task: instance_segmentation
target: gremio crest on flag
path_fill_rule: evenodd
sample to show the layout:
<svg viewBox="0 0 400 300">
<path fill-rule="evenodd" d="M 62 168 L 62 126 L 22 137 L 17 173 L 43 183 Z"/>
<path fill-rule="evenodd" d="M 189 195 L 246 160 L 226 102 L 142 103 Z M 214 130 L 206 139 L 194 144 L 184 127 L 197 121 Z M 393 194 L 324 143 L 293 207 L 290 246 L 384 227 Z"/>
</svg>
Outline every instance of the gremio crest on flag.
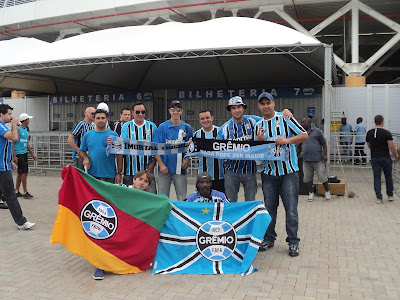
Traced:
<svg viewBox="0 0 400 300">
<path fill-rule="evenodd" d="M 117 228 L 118 221 L 115 211 L 112 206 L 105 202 L 100 200 L 91 200 L 82 208 L 80 217 L 83 228 L 86 234 L 92 238 L 100 240 L 110 238 L 115 232 Z"/>
<path fill-rule="evenodd" d="M 210 222 L 203 223 L 199 229 L 196 236 L 196 242 L 198 249 L 204 258 L 213 261 L 221 261 L 226 259 L 230 257 L 233 253 L 236 248 L 237 238 L 236 232 L 232 225 L 226 222 L 222 221 L 208 221 Z"/>
</svg>

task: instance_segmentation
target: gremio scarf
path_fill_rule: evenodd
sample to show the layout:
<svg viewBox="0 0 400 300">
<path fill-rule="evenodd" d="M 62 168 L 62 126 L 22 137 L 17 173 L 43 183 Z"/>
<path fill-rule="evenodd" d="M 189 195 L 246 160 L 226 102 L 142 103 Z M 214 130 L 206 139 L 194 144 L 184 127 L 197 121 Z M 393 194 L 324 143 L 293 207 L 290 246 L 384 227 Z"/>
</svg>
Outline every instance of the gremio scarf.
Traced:
<svg viewBox="0 0 400 300">
<path fill-rule="evenodd" d="M 207 139 L 193 138 L 192 142 L 189 146 L 188 153 L 186 156 L 193 156 L 202 155 L 202 156 L 220 159 L 249 160 L 257 160 L 261 161 L 266 160 L 280 160 L 284 161 L 286 158 L 286 153 L 290 149 L 285 145 L 276 145 L 274 141 L 243 141 L 221 140 Z"/>
<path fill-rule="evenodd" d="M 149 156 L 182 153 L 186 153 L 186 157 L 203 155 L 202 156 L 219 159 L 250 160 L 256 160 L 260 161 L 267 160 L 280 160 L 284 161 L 286 158 L 286 154 L 289 150 L 286 145 L 276 145 L 274 141 L 243 141 L 221 140 L 193 138 L 192 142 L 172 144 L 154 143 L 111 136 L 112 144 L 107 147 L 110 154 L 135 155 L 151 155 Z"/>
</svg>

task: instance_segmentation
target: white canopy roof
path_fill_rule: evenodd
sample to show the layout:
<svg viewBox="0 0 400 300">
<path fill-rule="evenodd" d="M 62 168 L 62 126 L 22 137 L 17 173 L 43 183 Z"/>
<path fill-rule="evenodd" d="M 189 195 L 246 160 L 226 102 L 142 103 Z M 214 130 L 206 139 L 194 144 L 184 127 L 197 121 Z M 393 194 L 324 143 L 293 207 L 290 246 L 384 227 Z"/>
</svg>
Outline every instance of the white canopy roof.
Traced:
<svg viewBox="0 0 400 300">
<path fill-rule="evenodd" d="M 251 86 L 267 84 L 276 84 L 285 85 L 322 83 L 324 63 L 324 45 L 315 39 L 287 27 L 263 20 L 239 17 L 227 17 L 196 23 L 185 23 L 169 22 L 158 25 L 151 25 L 116 28 L 87 33 L 51 43 L 44 42 L 29 38 L 17 38 L 12 40 L 0 41 L 0 73 L 13 72 L 46 76 L 52 79 L 57 93 L 78 92 L 84 84 L 96 84 L 106 89 L 126 89 L 130 90 L 170 88 Z M 70 80 L 79 82 L 79 87 L 74 88 L 71 84 L 58 83 L 58 80 Z"/>
<path fill-rule="evenodd" d="M 158 25 L 133 26 L 103 30 L 75 36 L 51 43 L 42 42 L 32 38 L 18 38 L 0 42 L 0 66 L 28 64 L 36 62 L 63 61 L 84 58 L 92 58 L 144 54 L 190 51 L 195 50 L 269 46 L 300 45 L 313 45 L 320 44 L 319 41 L 287 27 L 263 20 L 238 17 L 225 17 L 198 23 L 186 23 L 168 22 Z M 2 54 L 4 50 L 6 55 Z"/>
</svg>

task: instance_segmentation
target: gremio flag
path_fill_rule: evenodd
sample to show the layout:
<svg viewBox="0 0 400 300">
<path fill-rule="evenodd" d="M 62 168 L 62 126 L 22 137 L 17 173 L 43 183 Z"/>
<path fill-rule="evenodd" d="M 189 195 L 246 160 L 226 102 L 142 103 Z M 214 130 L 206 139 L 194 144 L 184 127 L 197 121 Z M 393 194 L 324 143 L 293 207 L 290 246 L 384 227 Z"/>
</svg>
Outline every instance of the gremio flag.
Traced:
<svg viewBox="0 0 400 300">
<path fill-rule="evenodd" d="M 168 198 L 163 195 L 158 195 L 97 180 L 91 176 L 73 167 L 69 166 L 62 171 L 63 184 L 59 192 L 58 214 L 52 232 L 50 244 L 58 243 L 62 244 L 71 252 L 85 258 L 93 265 L 101 269 L 119 274 L 136 273 L 143 271 L 149 266 L 154 259 L 161 229 L 169 215 L 171 205 Z"/>
<path fill-rule="evenodd" d="M 171 213 L 162 230 L 153 269 L 153 274 L 215 274 L 240 273 L 245 276 L 257 270 L 251 266 L 271 219 L 264 205 L 259 201 L 251 201 L 239 203 L 210 203 L 171 201 L 172 205 Z"/>
</svg>

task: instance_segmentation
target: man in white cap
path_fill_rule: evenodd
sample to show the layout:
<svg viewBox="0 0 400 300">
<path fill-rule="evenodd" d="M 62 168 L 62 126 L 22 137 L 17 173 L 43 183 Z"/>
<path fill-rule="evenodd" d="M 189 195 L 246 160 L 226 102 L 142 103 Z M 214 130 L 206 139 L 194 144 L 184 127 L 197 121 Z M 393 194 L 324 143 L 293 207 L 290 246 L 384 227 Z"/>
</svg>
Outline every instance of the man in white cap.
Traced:
<svg viewBox="0 0 400 300">
<path fill-rule="evenodd" d="M 26 199 L 34 198 L 27 190 L 28 163 L 28 150 L 31 155 L 34 161 L 38 160 L 34 153 L 29 144 L 28 126 L 33 116 L 30 116 L 26 113 L 22 113 L 19 118 L 20 124 L 17 128 L 18 130 L 18 139 L 15 143 L 15 152 L 14 161 L 17 165 L 16 190 L 17 197 L 22 197 Z M 19 190 L 22 181 L 23 193 L 22 195 Z"/>
<path fill-rule="evenodd" d="M 104 103 L 106 102 L 103 102 L 99 103 L 96 110 L 102 110 L 106 112 L 107 114 L 107 119 L 109 116 L 109 108 L 108 104 Z M 106 124 L 106 129 L 111 129 L 111 127 L 108 120 Z"/>
</svg>

